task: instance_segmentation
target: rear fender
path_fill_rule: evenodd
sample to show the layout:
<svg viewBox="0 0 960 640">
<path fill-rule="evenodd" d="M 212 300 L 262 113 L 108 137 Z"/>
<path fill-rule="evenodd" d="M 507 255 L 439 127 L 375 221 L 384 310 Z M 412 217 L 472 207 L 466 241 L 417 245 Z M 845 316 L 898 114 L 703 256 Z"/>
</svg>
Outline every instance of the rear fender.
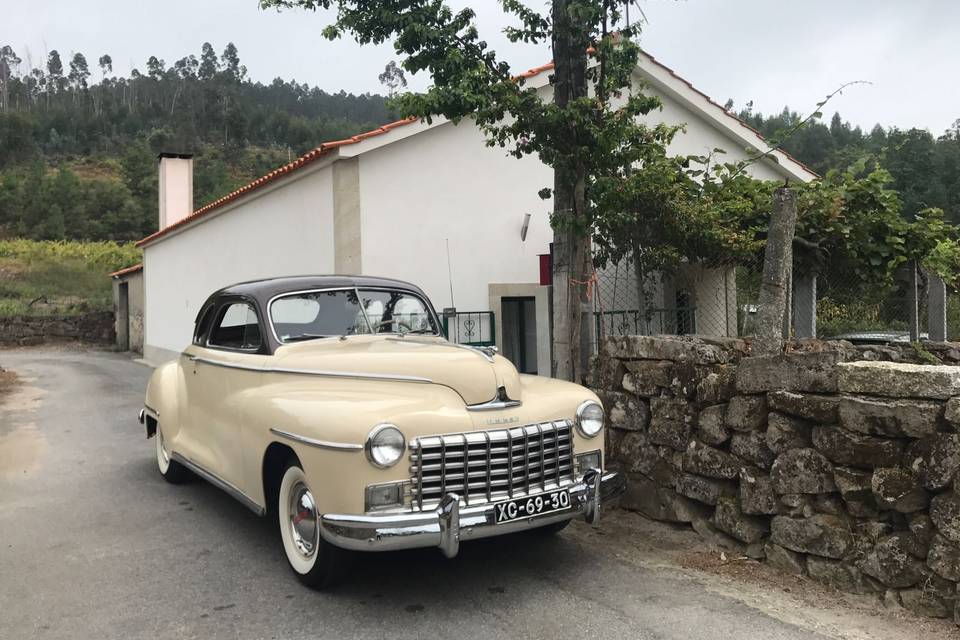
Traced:
<svg viewBox="0 0 960 640">
<path fill-rule="evenodd" d="M 175 439 L 181 427 L 181 421 L 180 398 L 182 397 L 183 378 L 179 360 L 175 360 L 166 363 L 155 369 L 148 382 L 143 409 L 141 411 L 141 423 L 145 425 L 147 439 L 154 436 L 160 419 L 163 420 L 165 438 Z"/>
</svg>

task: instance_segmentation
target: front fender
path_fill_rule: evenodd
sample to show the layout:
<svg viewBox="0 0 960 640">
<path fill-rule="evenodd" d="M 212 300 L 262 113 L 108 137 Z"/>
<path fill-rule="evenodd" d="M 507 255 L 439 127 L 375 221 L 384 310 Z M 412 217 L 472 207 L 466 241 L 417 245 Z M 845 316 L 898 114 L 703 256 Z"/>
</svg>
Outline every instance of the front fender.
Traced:
<svg viewBox="0 0 960 640">
<path fill-rule="evenodd" d="M 579 385 L 533 376 L 520 376 L 518 382 L 523 388 L 521 406 L 494 411 L 468 411 L 461 397 L 449 387 L 433 384 L 389 381 L 335 380 L 270 373 L 266 375 L 267 383 L 250 389 L 244 401 L 249 421 L 250 450 L 259 452 L 255 467 L 262 474 L 265 451 L 274 442 L 290 447 L 301 461 L 321 513 L 362 514 L 364 510 L 364 488 L 370 484 L 409 480 L 411 466 L 405 457 L 389 469 L 380 469 L 369 463 L 361 447 L 374 427 L 384 423 L 395 424 L 403 433 L 408 444 L 416 437 L 481 430 L 573 418 L 579 404 L 588 399 L 597 400 L 596 394 Z M 354 448 L 331 449 L 307 444 L 276 435 L 271 428 L 329 444 L 347 445 Z M 603 449 L 603 436 L 586 439 L 574 431 L 574 451 Z M 262 477 L 250 478 L 251 497 L 264 503 Z"/>
<path fill-rule="evenodd" d="M 364 489 L 369 484 L 405 480 L 411 477 L 406 457 L 389 469 L 380 469 L 369 463 L 362 448 L 370 431 L 377 425 L 391 422 L 399 427 L 408 442 L 418 436 L 474 429 L 462 399 L 455 391 L 442 385 L 404 382 L 319 379 L 268 373 L 269 382 L 251 390 L 243 402 L 247 409 L 249 450 L 259 452 L 257 472 L 262 473 L 264 457 L 269 446 L 275 442 L 290 447 L 298 457 L 313 491 L 320 513 L 364 513 Z M 332 444 L 353 445 L 353 448 L 331 449 L 308 445 L 276 434 L 272 429 Z M 252 498 L 265 505 L 262 478 L 250 479 L 249 486 Z"/>
</svg>

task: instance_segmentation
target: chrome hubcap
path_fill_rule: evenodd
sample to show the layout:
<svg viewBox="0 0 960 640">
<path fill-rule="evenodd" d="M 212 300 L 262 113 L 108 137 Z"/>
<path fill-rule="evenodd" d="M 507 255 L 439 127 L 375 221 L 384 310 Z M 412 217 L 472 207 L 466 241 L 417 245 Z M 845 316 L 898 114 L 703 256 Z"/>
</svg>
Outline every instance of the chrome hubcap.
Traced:
<svg viewBox="0 0 960 640">
<path fill-rule="evenodd" d="M 318 541 L 318 526 L 316 509 L 313 497 L 308 488 L 301 482 L 297 482 L 290 492 L 289 515 L 291 537 L 295 547 L 304 558 L 311 558 L 316 551 Z"/>
</svg>

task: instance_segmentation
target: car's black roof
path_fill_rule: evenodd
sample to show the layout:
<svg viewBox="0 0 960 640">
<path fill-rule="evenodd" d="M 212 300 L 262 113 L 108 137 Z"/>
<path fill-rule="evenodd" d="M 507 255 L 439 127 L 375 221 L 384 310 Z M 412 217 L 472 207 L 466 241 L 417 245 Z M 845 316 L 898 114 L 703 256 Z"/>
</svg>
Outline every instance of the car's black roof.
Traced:
<svg viewBox="0 0 960 640">
<path fill-rule="evenodd" d="M 249 296 L 264 304 L 270 299 L 283 293 L 316 289 L 350 287 L 371 288 L 395 288 L 413 291 L 426 298 L 422 290 L 413 284 L 395 279 L 366 276 L 338 275 L 303 275 L 301 276 L 288 276 L 243 282 L 227 286 L 215 292 L 213 296 L 228 295 L 240 295 Z"/>
</svg>

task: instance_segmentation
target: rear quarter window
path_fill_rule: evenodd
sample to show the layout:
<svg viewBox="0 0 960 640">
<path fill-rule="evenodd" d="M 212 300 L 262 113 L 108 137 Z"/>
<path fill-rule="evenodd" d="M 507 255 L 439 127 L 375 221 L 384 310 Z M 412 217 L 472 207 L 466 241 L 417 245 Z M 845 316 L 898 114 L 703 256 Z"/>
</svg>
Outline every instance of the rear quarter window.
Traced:
<svg viewBox="0 0 960 640">
<path fill-rule="evenodd" d="M 196 321 L 193 342 L 198 345 L 203 345 L 212 323 L 214 313 L 215 305 L 209 303 L 201 312 Z"/>
</svg>

